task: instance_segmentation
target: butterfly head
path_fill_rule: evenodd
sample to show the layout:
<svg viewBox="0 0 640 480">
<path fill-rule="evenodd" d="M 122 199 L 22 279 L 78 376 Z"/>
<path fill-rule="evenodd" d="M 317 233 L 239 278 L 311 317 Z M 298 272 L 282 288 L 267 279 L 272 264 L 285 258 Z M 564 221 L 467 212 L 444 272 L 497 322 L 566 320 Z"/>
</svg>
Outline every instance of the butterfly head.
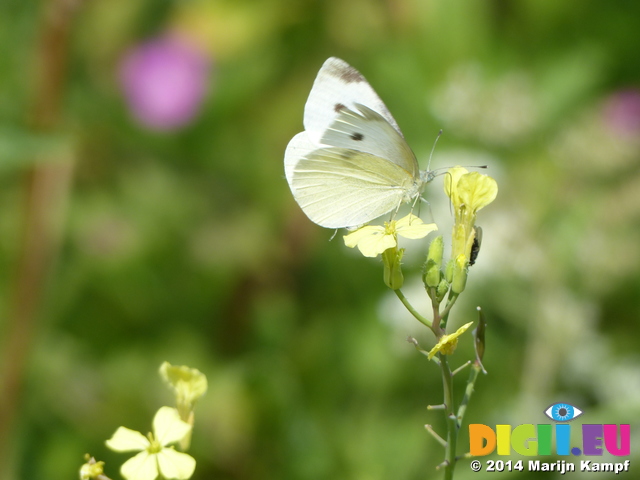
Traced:
<svg viewBox="0 0 640 480">
<path fill-rule="evenodd" d="M 437 174 L 436 171 L 430 170 L 421 170 L 420 173 L 420 178 L 422 185 L 423 186 L 429 183 L 435 178 Z"/>
</svg>

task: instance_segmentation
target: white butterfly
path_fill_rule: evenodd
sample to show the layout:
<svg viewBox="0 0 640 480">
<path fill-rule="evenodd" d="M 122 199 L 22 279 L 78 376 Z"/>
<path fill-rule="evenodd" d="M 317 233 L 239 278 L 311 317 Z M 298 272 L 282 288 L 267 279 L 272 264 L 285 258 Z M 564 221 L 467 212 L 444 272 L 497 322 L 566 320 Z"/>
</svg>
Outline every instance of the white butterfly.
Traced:
<svg viewBox="0 0 640 480">
<path fill-rule="evenodd" d="M 384 104 L 363 76 L 355 69 L 342 60 L 332 57 L 325 61 L 316 78 L 305 106 L 303 123 L 306 130 L 298 134 L 289 142 L 285 154 L 285 173 L 294 198 L 308 217 L 318 225 L 329 228 L 353 227 L 362 225 L 418 197 L 424 185 L 433 179 L 433 171 L 420 171 L 415 155 L 406 142 L 396 122 Z"/>
</svg>

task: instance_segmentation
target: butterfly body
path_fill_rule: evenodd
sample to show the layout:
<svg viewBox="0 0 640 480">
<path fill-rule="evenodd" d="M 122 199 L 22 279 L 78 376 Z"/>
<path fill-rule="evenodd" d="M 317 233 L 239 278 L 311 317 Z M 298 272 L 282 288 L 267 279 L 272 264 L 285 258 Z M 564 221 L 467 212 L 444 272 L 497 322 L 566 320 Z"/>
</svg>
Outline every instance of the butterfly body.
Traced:
<svg viewBox="0 0 640 480">
<path fill-rule="evenodd" d="M 363 225 L 420 196 L 423 188 L 434 176 L 430 171 L 420 171 L 415 156 L 406 142 L 395 120 L 379 97 L 359 72 L 342 60 L 332 57 L 326 61 L 319 72 L 305 106 L 304 121 L 305 131 L 298 134 L 290 141 L 285 153 L 285 174 L 295 199 L 308 217 L 317 224 L 329 228 L 353 227 Z"/>
</svg>

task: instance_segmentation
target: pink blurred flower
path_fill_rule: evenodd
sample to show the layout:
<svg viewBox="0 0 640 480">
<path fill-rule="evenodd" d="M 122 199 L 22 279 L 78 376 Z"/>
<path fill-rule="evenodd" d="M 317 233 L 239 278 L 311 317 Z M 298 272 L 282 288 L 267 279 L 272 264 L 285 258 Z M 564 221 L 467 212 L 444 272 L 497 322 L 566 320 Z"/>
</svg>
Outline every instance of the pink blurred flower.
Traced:
<svg viewBox="0 0 640 480">
<path fill-rule="evenodd" d="M 613 94 L 605 101 L 604 114 L 607 125 L 614 133 L 624 136 L 634 136 L 640 134 L 640 90 L 631 89 L 622 90 Z"/>
<path fill-rule="evenodd" d="M 175 37 L 166 36 L 156 38 L 136 46 L 127 53 L 121 64 L 120 77 L 126 98 L 132 113 L 141 124 L 151 129 L 165 131 L 178 129 L 188 124 L 198 112 L 205 95 L 209 79 L 210 61 L 202 52 L 188 42 Z"/>
</svg>

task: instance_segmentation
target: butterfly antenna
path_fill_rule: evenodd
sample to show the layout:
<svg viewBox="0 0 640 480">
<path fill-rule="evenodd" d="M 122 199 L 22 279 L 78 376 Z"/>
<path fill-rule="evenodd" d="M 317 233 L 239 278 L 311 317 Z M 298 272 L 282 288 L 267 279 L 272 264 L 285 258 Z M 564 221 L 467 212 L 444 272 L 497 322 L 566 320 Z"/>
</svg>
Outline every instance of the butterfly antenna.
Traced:
<svg viewBox="0 0 640 480">
<path fill-rule="evenodd" d="M 443 174 L 446 174 L 451 167 L 440 167 L 442 168 L 435 169 L 431 172 L 433 176 L 434 177 L 439 176 Z M 463 168 L 482 169 L 487 169 L 489 165 L 464 165 Z"/>
<path fill-rule="evenodd" d="M 427 171 L 430 171 L 430 166 L 433 154 L 435 150 L 436 145 L 440 137 L 443 133 L 443 131 L 444 130 L 440 129 L 437 135 L 432 148 L 429 158 L 427 167 Z"/>
<path fill-rule="evenodd" d="M 444 181 L 445 182 L 449 182 L 448 188 L 450 189 L 451 187 L 452 177 L 448 170 L 444 172 L 440 174 L 442 174 L 446 175 Z M 448 205 L 449 203 L 450 214 L 453 215 L 453 204 L 451 199 L 449 197 Z"/>
</svg>

